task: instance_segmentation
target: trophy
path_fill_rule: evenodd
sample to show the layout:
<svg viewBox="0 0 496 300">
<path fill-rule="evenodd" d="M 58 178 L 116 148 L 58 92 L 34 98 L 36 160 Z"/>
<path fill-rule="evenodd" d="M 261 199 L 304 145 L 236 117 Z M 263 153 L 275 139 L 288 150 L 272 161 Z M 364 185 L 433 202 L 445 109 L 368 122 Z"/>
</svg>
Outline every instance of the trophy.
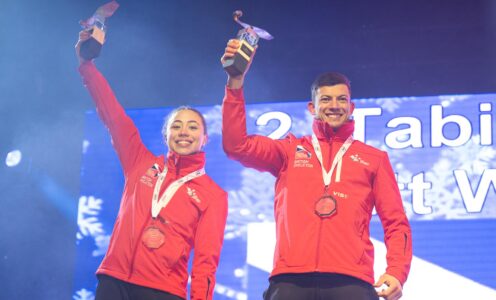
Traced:
<svg viewBox="0 0 496 300">
<path fill-rule="evenodd" d="M 267 40 L 273 39 L 273 36 L 266 31 L 260 28 L 258 28 L 242 22 L 238 19 L 243 15 L 242 11 L 238 10 L 233 13 L 233 18 L 236 23 L 240 24 L 243 28 L 238 32 L 237 37 L 240 41 L 240 46 L 235 54 L 232 58 L 226 59 L 223 64 L 223 68 L 227 71 L 230 76 L 237 76 L 243 74 L 250 63 L 251 57 L 258 42 L 260 38 Z"/>
<path fill-rule="evenodd" d="M 90 60 L 95 58 L 99 56 L 102 46 L 105 40 L 105 36 L 106 30 L 105 22 L 106 18 L 111 17 L 120 5 L 114 0 L 99 7 L 93 15 L 93 16 L 88 19 L 84 21 L 80 21 L 80 25 L 84 28 L 82 29 L 89 31 L 91 34 L 90 38 L 81 44 L 80 50 L 80 54 L 82 58 L 86 60 Z"/>
</svg>

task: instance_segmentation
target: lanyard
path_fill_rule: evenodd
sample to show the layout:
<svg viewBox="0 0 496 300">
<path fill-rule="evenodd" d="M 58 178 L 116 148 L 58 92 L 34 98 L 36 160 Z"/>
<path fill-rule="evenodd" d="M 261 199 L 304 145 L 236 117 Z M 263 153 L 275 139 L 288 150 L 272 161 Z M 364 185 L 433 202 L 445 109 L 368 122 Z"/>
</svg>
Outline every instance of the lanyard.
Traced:
<svg viewBox="0 0 496 300">
<path fill-rule="evenodd" d="M 315 133 L 312 133 L 312 144 L 322 169 L 322 174 L 324 182 L 326 189 L 330 185 L 331 181 L 332 174 L 338 162 L 340 162 L 342 158 L 353 142 L 353 137 L 350 135 L 338 151 L 333 160 L 330 171 L 326 172 L 323 161 L 321 148 Z"/>
<path fill-rule="evenodd" d="M 171 183 L 166 189 L 162 195 L 159 200 L 159 195 L 160 189 L 165 178 L 167 173 L 167 168 L 165 168 L 163 172 L 159 174 L 153 193 L 152 200 L 152 206 L 151 210 L 152 216 L 155 219 L 163 208 L 167 206 L 171 199 L 180 187 L 185 183 L 191 180 L 201 176 L 205 174 L 205 169 L 203 168 L 195 171 Z"/>
</svg>

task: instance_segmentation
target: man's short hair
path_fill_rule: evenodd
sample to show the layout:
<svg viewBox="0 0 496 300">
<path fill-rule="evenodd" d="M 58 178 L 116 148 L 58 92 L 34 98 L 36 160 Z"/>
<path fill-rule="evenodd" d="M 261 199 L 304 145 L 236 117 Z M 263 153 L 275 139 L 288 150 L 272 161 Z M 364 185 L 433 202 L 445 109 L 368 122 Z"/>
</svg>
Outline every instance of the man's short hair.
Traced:
<svg viewBox="0 0 496 300">
<path fill-rule="evenodd" d="M 332 86 L 340 84 L 345 84 L 348 88 L 351 96 L 351 85 L 349 79 L 344 75 L 340 73 L 336 72 L 329 72 L 320 75 L 315 79 L 311 87 L 311 92 L 312 100 L 313 102 L 317 91 L 317 89 L 323 86 Z"/>
</svg>

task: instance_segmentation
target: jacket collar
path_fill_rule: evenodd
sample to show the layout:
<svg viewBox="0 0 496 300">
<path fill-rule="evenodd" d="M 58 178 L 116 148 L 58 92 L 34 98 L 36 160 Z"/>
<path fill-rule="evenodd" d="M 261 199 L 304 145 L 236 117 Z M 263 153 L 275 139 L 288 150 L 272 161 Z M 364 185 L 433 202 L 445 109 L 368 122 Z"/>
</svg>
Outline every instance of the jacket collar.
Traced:
<svg viewBox="0 0 496 300">
<path fill-rule="evenodd" d="M 184 176 L 192 172 L 200 169 L 205 166 L 205 152 L 201 151 L 190 155 L 180 155 L 174 152 L 170 151 L 167 154 L 166 164 L 169 171 L 167 171 L 173 173 L 179 176 Z"/>
<path fill-rule="evenodd" d="M 313 131 L 316 135 L 319 140 L 323 140 L 330 141 L 335 139 L 344 141 L 351 135 L 353 134 L 354 130 L 354 120 L 350 120 L 345 123 L 335 131 L 334 129 L 329 126 L 326 122 L 318 119 L 314 119 L 312 127 Z"/>
</svg>

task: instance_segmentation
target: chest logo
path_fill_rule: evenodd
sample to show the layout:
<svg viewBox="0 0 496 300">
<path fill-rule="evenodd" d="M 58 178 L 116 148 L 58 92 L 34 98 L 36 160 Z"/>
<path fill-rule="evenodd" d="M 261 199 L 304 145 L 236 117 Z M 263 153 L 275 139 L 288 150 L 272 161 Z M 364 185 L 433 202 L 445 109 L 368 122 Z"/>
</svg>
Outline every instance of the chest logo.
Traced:
<svg viewBox="0 0 496 300">
<path fill-rule="evenodd" d="M 140 182 L 150 187 L 154 186 L 153 185 L 154 178 L 159 177 L 157 176 L 161 173 L 157 164 L 154 164 L 154 165 L 146 170 L 145 174 L 142 175 L 140 179 Z"/>
<path fill-rule="evenodd" d="M 295 153 L 295 155 L 293 167 L 296 168 L 313 168 L 313 164 L 309 162 L 313 154 L 311 152 L 300 145 L 297 145 Z"/>
<path fill-rule="evenodd" d="M 352 154 L 354 155 L 350 155 L 350 159 L 351 157 L 352 161 L 357 162 L 366 166 L 369 166 L 370 164 L 370 163 L 361 158 L 358 154 Z"/>
<path fill-rule="evenodd" d="M 296 148 L 295 159 L 310 159 L 311 157 L 311 152 L 306 149 L 303 146 L 299 145 L 298 144 Z"/>
<path fill-rule="evenodd" d="M 197 195 L 195 189 L 193 189 L 189 187 L 187 187 L 187 192 L 189 196 L 190 197 L 196 201 L 197 203 L 201 203 L 201 201 Z"/>
</svg>

